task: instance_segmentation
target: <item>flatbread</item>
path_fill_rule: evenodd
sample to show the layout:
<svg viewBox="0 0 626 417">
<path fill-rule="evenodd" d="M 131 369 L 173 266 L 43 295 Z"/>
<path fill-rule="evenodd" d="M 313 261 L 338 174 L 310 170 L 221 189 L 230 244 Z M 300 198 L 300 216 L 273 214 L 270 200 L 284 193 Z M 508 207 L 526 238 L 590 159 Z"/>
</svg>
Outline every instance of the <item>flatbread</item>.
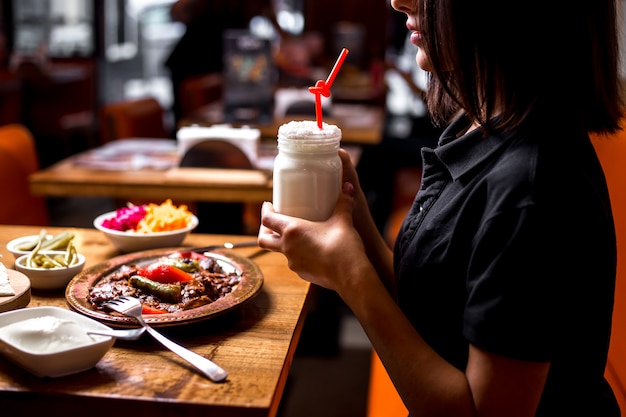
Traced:
<svg viewBox="0 0 626 417">
<path fill-rule="evenodd" d="M 6 268 L 4 264 L 0 261 L 0 296 L 14 296 L 15 292 L 10 283 L 8 273 Z"/>
</svg>

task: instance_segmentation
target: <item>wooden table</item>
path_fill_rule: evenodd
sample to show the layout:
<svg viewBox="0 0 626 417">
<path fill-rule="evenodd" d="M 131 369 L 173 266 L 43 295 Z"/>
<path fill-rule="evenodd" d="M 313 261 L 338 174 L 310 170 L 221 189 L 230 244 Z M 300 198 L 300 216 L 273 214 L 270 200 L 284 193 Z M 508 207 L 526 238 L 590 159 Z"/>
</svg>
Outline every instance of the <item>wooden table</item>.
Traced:
<svg viewBox="0 0 626 417">
<path fill-rule="evenodd" d="M 375 106 L 348 104 L 334 104 L 332 117 L 324 118 L 325 122 L 336 125 L 342 130 L 342 142 L 361 145 L 374 145 L 381 142 L 383 133 L 384 117 L 384 109 L 380 106 Z M 224 123 L 222 104 L 218 102 L 203 107 L 181 121 L 180 127 L 191 125 L 211 125 Z M 266 123 L 249 123 L 250 126 L 260 130 L 262 138 L 275 140 L 279 126 L 293 120 L 304 120 L 308 119 L 315 120 L 315 116 L 303 115 L 290 115 L 275 118 L 271 121 Z M 236 126 L 243 123 L 231 123 Z"/>
<path fill-rule="evenodd" d="M 194 168 L 175 168 L 165 171 L 98 171 L 74 166 L 69 158 L 30 176 L 30 189 L 33 194 L 43 196 L 68 196 L 111 197 L 123 199 L 153 199 L 158 203 L 167 198 L 180 201 L 249 202 L 272 201 L 272 181 L 267 175 L 260 171 Z"/>
<path fill-rule="evenodd" d="M 93 369 L 66 377 L 40 379 L 0 357 L 0 402 L 3 416 L 18 416 L 22 415 L 113 417 L 134 416 L 188 416 L 237 417 L 276 416 L 303 323 L 309 285 L 288 269 L 284 255 L 261 251 L 257 248 L 236 249 L 238 254 L 250 257 L 259 266 L 264 276 L 263 288 L 257 296 L 227 315 L 185 326 L 163 328 L 162 331 L 178 342 L 223 366 L 230 373 L 227 382 L 213 383 L 188 368 L 185 362 L 147 337 L 132 342 L 117 341 Z M 48 228 L 49 233 L 57 233 L 62 230 L 73 230 L 77 233 L 76 242 L 78 248 L 87 258 L 86 269 L 119 254 L 100 231 L 88 229 L 70 229 Z M 6 243 L 16 237 L 39 233 L 39 227 L 0 225 L 0 252 L 7 267 L 12 269 L 13 257 L 6 249 Z M 62 291 L 46 293 L 33 291 L 29 306 L 56 306 L 68 308 Z M 250 239 L 252 237 L 190 234 L 183 244 L 195 246 Z"/>
<path fill-rule="evenodd" d="M 93 149 L 65 159 L 51 166 L 30 175 L 29 179 L 30 189 L 33 194 L 46 197 L 56 196 L 107 197 L 132 201 L 136 199 L 149 200 L 159 203 L 170 197 L 173 201 L 256 203 L 272 200 L 273 185 L 271 169 L 256 169 L 248 170 L 178 167 L 179 154 L 157 156 L 154 163 L 163 163 L 166 168 L 156 169 L 134 169 L 122 164 L 120 169 L 99 169 L 97 164 L 89 166 L 83 161 L 91 155 L 113 144 L 113 142 L 99 148 Z M 343 148 L 350 153 L 353 163 L 357 164 L 360 157 L 361 148 L 354 145 L 348 145 Z M 273 148 L 262 147 L 260 159 L 274 158 L 277 150 Z M 155 143 L 170 139 L 141 139 Z M 116 159 L 111 157 L 110 163 L 116 163 Z M 145 148 L 150 149 L 149 143 Z"/>
<path fill-rule="evenodd" d="M 121 163 L 119 170 L 98 168 L 99 164 L 88 165 L 84 162 L 92 154 L 101 151 L 104 147 L 82 153 L 63 160 L 30 176 L 30 189 L 33 194 L 44 196 L 70 196 L 109 197 L 121 199 L 144 199 L 160 202 L 168 198 L 177 201 L 244 202 L 257 203 L 272 200 L 272 174 L 266 170 L 247 170 L 225 169 L 178 167 L 178 156 L 175 150 L 172 155 L 164 154 L 154 156 L 154 163 L 165 163 L 165 169 L 137 169 L 127 168 L 123 161 L 116 160 Z M 107 162 L 116 163 L 115 155 Z M 151 148 L 148 142 L 146 149 Z"/>
</svg>

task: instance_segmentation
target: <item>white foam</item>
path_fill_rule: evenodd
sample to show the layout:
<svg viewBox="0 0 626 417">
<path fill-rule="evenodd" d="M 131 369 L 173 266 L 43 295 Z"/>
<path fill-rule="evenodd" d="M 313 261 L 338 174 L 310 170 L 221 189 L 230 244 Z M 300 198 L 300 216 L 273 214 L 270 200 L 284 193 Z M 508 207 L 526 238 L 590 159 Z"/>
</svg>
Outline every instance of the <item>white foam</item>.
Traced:
<svg viewBox="0 0 626 417">
<path fill-rule="evenodd" d="M 322 129 L 319 128 L 316 121 L 306 120 L 304 121 L 291 121 L 279 127 L 278 136 L 290 139 L 305 138 L 321 138 L 319 139 L 341 137 L 341 130 L 335 125 L 331 125 L 324 122 L 322 124 Z"/>
</svg>

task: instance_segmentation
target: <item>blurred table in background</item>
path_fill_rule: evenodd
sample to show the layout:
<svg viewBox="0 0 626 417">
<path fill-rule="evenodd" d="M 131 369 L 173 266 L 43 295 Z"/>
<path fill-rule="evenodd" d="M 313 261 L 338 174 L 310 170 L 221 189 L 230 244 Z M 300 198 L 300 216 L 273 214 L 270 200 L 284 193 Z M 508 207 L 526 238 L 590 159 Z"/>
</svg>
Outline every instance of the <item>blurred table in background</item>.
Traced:
<svg viewBox="0 0 626 417">
<path fill-rule="evenodd" d="M 167 139 L 152 139 L 143 138 L 115 141 L 103 146 L 67 158 L 30 176 L 30 189 L 33 194 L 44 196 L 75 196 L 108 197 L 123 199 L 153 199 L 160 201 L 164 199 L 222 202 L 260 202 L 272 199 L 272 179 L 271 171 L 259 169 L 250 170 L 178 167 L 180 158 L 176 141 Z"/>
<path fill-rule="evenodd" d="M 333 104 L 330 117 L 324 117 L 324 122 L 337 125 L 342 131 L 342 143 L 369 145 L 379 144 L 382 139 L 384 118 L 384 109 L 379 106 L 375 106 L 355 104 Z M 182 120 L 179 127 L 194 125 L 207 126 L 224 123 L 222 103 L 215 102 L 198 109 L 192 114 Z M 234 126 L 248 125 L 261 131 L 261 137 L 265 139 L 276 139 L 278 128 L 283 124 L 293 120 L 315 119 L 315 115 L 287 115 L 276 117 L 270 122 L 264 123 L 230 123 Z"/>
</svg>

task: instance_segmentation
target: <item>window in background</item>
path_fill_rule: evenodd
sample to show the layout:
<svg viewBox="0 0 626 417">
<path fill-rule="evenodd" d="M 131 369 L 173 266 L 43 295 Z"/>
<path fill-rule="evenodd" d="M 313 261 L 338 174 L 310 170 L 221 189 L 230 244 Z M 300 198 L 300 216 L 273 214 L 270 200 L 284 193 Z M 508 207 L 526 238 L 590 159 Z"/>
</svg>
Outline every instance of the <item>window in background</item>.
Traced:
<svg viewBox="0 0 626 417">
<path fill-rule="evenodd" d="M 171 105 L 172 101 L 170 84 L 163 63 L 173 46 L 184 33 L 184 25 L 171 19 L 170 9 L 175 0 L 125 0 L 121 1 L 106 1 L 104 13 L 104 50 L 105 56 L 102 81 L 103 102 L 108 102 L 153 95 L 167 110 Z"/>
<path fill-rule="evenodd" d="M 281 30 L 289 34 L 298 36 L 302 34 L 304 30 L 304 20 L 302 0 L 272 0 L 272 6 L 275 17 L 275 23 L 271 22 L 267 16 L 257 16 L 251 19 L 250 24 L 250 32 L 254 35 L 264 39 L 277 39 L 276 29 L 273 24 L 278 24 Z"/>
<path fill-rule="evenodd" d="M 39 56 L 43 58 L 88 57 L 93 55 L 95 49 L 93 17 L 93 1 L 77 0 L 20 0 L 13 3 L 15 31 L 13 52 L 22 56 Z"/>
<path fill-rule="evenodd" d="M 283 30 L 294 35 L 301 35 L 304 29 L 303 0 L 274 0 L 274 9 L 276 14 L 276 18 L 279 25 Z"/>
</svg>

